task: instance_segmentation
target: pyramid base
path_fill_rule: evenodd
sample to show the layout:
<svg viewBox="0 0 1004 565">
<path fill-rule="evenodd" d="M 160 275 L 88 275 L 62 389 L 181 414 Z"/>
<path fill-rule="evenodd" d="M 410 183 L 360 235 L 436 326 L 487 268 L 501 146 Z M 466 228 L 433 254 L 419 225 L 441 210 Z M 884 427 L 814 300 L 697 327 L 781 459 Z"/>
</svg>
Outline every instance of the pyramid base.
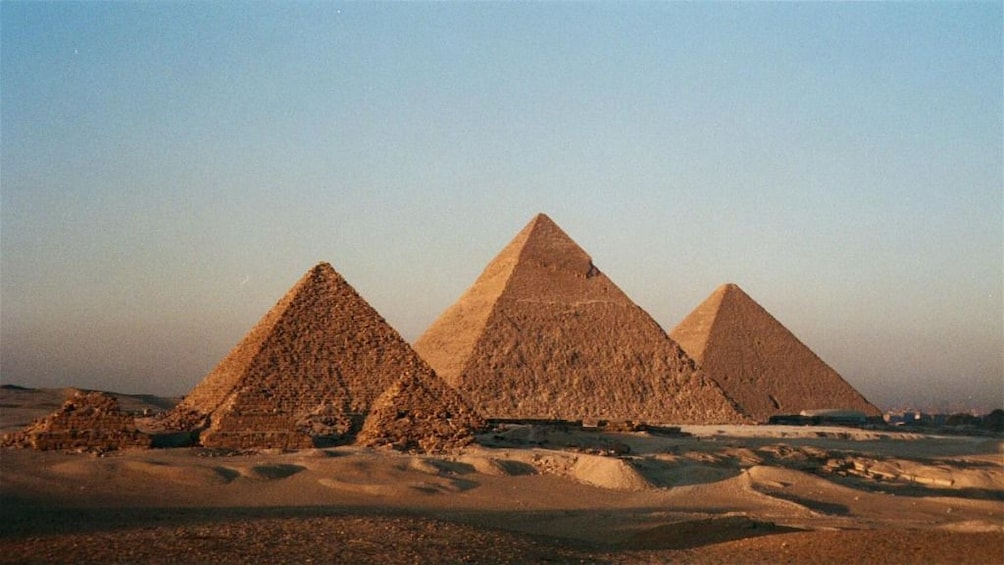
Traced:
<svg viewBox="0 0 1004 565">
<path fill-rule="evenodd" d="M 3 447 L 16 447 L 43 450 L 105 452 L 126 449 L 146 449 L 151 447 L 151 437 L 139 431 L 127 432 L 112 432 L 101 430 L 61 430 L 34 433 L 12 434 L 4 437 L 2 443 Z"/>
<path fill-rule="evenodd" d="M 304 433 L 283 431 L 254 431 L 226 432 L 207 430 L 201 434 L 199 443 L 204 447 L 212 448 L 241 450 L 274 449 L 292 450 L 299 449 L 309 449 L 315 447 L 314 439 Z"/>
</svg>

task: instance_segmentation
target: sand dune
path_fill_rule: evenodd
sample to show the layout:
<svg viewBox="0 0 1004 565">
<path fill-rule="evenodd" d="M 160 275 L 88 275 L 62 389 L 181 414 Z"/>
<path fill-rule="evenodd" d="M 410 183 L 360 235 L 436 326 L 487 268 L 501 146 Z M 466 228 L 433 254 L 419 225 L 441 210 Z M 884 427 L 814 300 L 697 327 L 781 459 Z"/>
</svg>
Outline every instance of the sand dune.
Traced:
<svg viewBox="0 0 1004 565">
<path fill-rule="evenodd" d="M 640 433 L 608 434 L 569 431 L 523 430 L 511 437 L 535 437 L 535 445 L 507 445 L 491 437 L 456 454 L 434 456 L 352 447 L 225 456 L 203 449 L 131 450 L 100 456 L 5 449 L 2 459 L 0 561 L 15 562 L 30 556 L 62 555 L 73 561 L 123 560 L 155 561 L 167 555 L 245 563 L 281 553 L 292 561 L 335 559 L 523 562 L 527 560 L 725 563 L 752 550 L 759 561 L 807 559 L 826 562 L 847 558 L 847 543 L 882 540 L 847 562 L 936 562 L 946 543 L 976 544 L 961 560 L 1004 552 L 1004 483 L 1000 438 L 954 438 L 847 429 L 815 430 L 760 426 L 702 430 L 690 437 L 661 437 Z M 334 550 L 329 543 L 310 552 L 308 539 L 324 533 L 349 545 Z M 616 456 L 599 448 L 613 445 L 629 451 Z M 267 549 L 255 536 L 268 534 L 276 541 Z"/>
<path fill-rule="evenodd" d="M 1004 441 L 992 436 L 940 436 L 890 430 L 765 426 L 684 426 L 679 437 L 641 433 L 601 433 L 551 427 L 511 426 L 485 435 L 461 451 L 437 455 L 416 455 L 352 446 L 284 452 L 276 450 L 240 454 L 203 448 L 127 450 L 97 455 L 6 448 L 0 455 L 0 561 L 157 562 L 363 561 L 368 562 L 580 562 L 644 563 L 659 562 L 709 563 L 802 561 L 862 563 L 998 562 L 1004 550 Z M 34 397 L 38 404 L 62 402 L 59 392 L 49 391 Z M 22 416 L 3 410 L 0 426 Z"/>
<path fill-rule="evenodd" d="M 590 455 L 584 455 L 576 458 L 570 469 L 570 475 L 577 480 L 585 484 L 608 489 L 634 491 L 639 491 L 651 488 L 652 484 L 636 469 L 629 462 L 622 459 Z"/>
</svg>

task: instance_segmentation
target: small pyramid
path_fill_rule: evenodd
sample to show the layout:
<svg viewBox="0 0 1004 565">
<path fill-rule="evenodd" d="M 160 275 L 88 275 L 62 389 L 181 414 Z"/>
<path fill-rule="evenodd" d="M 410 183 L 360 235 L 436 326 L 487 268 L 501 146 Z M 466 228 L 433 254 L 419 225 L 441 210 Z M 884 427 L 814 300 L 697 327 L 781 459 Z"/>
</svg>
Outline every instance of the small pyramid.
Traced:
<svg viewBox="0 0 1004 565">
<path fill-rule="evenodd" d="M 78 391 L 55 412 L 34 422 L 22 430 L 5 436 L 1 445 L 8 447 L 34 448 L 40 450 L 63 450 L 103 452 L 128 448 L 147 448 L 151 446 L 151 437 L 139 431 L 136 426 L 134 417 L 121 411 L 116 398 L 108 393 Z"/>
<path fill-rule="evenodd" d="M 473 442 L 475 433 L 485 428 L 485 423 L 462 397 L 439 377 L 420 373 L 411 373 L 403 376 L 376 400 L 357 438 L 357 444 L 375 447 L 388 446 L 401 451 L 436 453 L 454 450 Z"/>
<path fill-rule="evenodd" d="M 238 449 L 278 448 L 301 448 L 345 441 L 357 431 L 374 400 L 403 373 L 433 374 L 431 370 L 389 324 L 327 263 L 321 263 L 308 271 L 199 385 L 177 406 L 170 418 L 188 428 L 207 427 L 199 439 L 204 446 Z"/>
<path fill-rule="evenodd" d="M 473 285 L 426 330 L 413 347 L 445 381 L 459 390 L 483 416 L 494 418 L 629 419 L 663 423 L 721 423 L 746 421 L 715 383 L 703 375 L 693 362 L 656 322 L 595 267 L 589 255 L 546 215 L 539 214 L 491 261 Z"/>
<path fill-rule="evenodd" d="M 868 401 L 770 314 L 735 284 L 726 284 L 717 289 L 679 324 L 670 334 L 702 367 L 740 407 L 748 416 L 765 423 L 774 414 L 797 414 L 804 410 L 825 409 L 843 409 L 863 412 L 869 416 L 877 416 L 881 411 Z"/>
</svg>

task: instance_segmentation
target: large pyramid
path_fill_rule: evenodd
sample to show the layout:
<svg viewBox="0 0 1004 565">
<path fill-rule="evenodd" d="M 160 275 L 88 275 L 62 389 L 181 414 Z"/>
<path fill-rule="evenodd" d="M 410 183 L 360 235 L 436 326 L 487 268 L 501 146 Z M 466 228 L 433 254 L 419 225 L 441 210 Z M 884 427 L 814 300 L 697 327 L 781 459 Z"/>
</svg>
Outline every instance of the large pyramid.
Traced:
<svg viewBox="0 0 1004 565">
<path fill-rule="evenodd" d="M 679 324 L 670 334 L 726 392 L 746 414 L 759 421 L 765 421 L 776 414 L 798 414 L 801 410 L 824 409 L 842 409 L 860 411 L 871 416 L 879 415 L 880 411 L 860 394 L 770 314 L 735 284 L 726 284 L 717 289 Z"/>
<path fill-rule="evenodd" d="M 459 300 L 446 310 L 416 342 L 414 348 L 436 371 L 439 376 L 461 391 L 482 415 L 493 418 L 628 419 L 665 423 L 720 423 L 745 421 L 743 416 L 712 380 L 706 377 L 658 324 L 594 266 L 590 257 L 547 217 L 540 213 L 500 253 Z"/>
<path fill-rule="evenodd" d="M 357 431 L 374 400 L 403 374 L 435 375 L 393 328 L 327 263 L 321 263 L 308 271 L 201 383 L 196 386 L 171 414 L 175 421 L 190 423 L 189 427 L 208 426 L 199 439 L 204 446 L 235 448 L 302 448 L 329 441 L 344 441 Z"/>
</svg>

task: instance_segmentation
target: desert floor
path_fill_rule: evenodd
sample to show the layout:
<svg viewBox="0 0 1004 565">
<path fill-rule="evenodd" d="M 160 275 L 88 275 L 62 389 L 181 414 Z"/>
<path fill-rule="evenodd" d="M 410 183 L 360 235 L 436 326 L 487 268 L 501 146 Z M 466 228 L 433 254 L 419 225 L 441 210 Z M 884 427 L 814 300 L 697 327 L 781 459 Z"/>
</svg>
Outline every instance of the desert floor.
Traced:
<svg viewBox="0 0 1004 565">
<path fill-rule="evenodd" d="M 684 437 L 511 426 L 454 455 L 420 456 L 351 447 L 235 455 L 194 448 L 123 451 L 102 456 L 10 449 L 0 450 L 0 562 L 345 562 L 426 563 L 433 562 L 794 563 L 1004 563 L 1004 443 L 999 436 L 951 436 L 831 427 L 744 426 L 683 426 Z M 41 393 L 3 391 L 0 430 L 9 432 L 35 413 L 51 411 Z M 59 391 L 48 392 L 57 406 Z"/>
</svg>

